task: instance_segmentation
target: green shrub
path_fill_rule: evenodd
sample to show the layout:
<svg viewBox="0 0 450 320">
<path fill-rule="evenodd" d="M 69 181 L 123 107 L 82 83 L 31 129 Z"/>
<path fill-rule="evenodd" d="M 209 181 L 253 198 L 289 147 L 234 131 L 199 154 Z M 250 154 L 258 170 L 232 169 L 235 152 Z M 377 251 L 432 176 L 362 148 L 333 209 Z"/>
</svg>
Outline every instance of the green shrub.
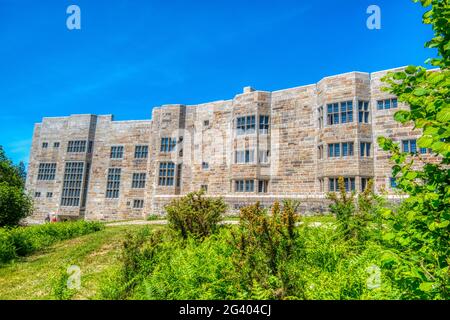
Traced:
<svg viewBox="0 0 450 320">
<path fill-rule="evenodd" d="M 74 222 L 69 222 L 49 223 L 41 225 L 25 227 L 18 227 L 7 229 L 0 229 L 0 236 L 2 240 L 0 244 L 0 262 L 4 263 L 18 256 L 24 256 L 33 252 L 47 247 L 58 241 L 68 239 L 79 236 L 98 231 L 104 228 L 103 224 L 97 222 L 78 221 Z M 12 252 L 11 245 L 14 250 Z"/>
<path fill-rule="evenodd" d="M 9 226 L 14 226 L 18 224 L 22 219 L 30 215 L 32 211 L 32 202 L 31 198 L 27 195 L 25 193 L 21 187 L 14 186 L 10 185 L 6 182 L 0 182 L 0 227 Z"/>
<path fill-rule="evenodd" d="M 165 207 L 167 214 L 169 228 L 173 230 L 185 240 L 189 235 L 199 239 L 209 236 L 217 230 L 218 224 L 222 219 L 227 207 L 224 201 L 220 198 L 204 197 L 204 190 L 200 190 L 200 191 L 187 194 L 187 195 L 179 199 L 174 200 Z"/>
</svg>

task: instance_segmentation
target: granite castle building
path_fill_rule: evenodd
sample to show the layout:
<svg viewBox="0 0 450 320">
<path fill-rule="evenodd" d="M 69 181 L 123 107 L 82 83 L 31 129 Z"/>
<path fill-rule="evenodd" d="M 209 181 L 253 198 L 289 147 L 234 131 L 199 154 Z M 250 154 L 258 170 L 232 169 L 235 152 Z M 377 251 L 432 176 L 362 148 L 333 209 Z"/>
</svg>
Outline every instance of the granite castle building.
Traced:
<svg viewBox="0 0 450 320">
<path fill-rule="evenodd" d="M 169 105 L 153 108 L 151 119 L 135 121 L 114 121 L 111 115 L 73 115 L 65 117 L 43 118 L 42 122 L 35 125 L 26 187 L 35 199 L 34 219 L 41 220 L 49 213 L 56 213 L 62 217 L 101 220 L 112 220 L 144 217 L 151 214 L 164 214 L 164 204 L 177 197 L 202 188 L 211 196 L 222 196 L 232 211 L 259 200 L 265 206 L 283 198 L 298 199 L 304 212 L 324 211 L 327 207 L 325 192 L 337 190 L 337 177 L 344 176 L 347 190 L 362 191 L 372 178 L 376 191 L 385 190 L 394 196 L 395 181 L 391 177 L 391 165 L 388 161 L 388 155 L 377 146 L 376 138 L 381 135 L 390 137 L 399 142 L 405 151 L 428 153 L 415 144 L 420 133 L 393 120 L 393 115 L 398 109 L 407 107 L 397 101 L 396 97 L 383 92 L 381 79 L 387 71 L 371 73 L 353 72 L 324 78 L 315 84 L 271 92 L 255 90 L 247 87 L 232 99 L 196 105 Z"/>
</svg>

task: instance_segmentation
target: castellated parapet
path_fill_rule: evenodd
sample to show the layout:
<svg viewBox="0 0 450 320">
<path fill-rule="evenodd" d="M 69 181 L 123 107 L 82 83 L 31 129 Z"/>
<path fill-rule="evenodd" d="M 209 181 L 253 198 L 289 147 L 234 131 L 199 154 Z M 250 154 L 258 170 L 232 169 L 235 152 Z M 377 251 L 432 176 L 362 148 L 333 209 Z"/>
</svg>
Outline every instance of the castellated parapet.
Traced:
<svg viewBox="0 0 450 320">
<path fill-rule="evenodd" d="M 340 175 L 345 178 L 347 190 L 359 192 L 364 189 L 369 179 L 373 179 L 376 191 L 387 190 L 392 199 L 396 197 L 388 155 L 375 144 L 378 135 L 392 138 L 411 150 L 426 153 L 415 144 L 420 132 L 414 131 L 411 125 L 403 125 L 393 120 L 393 113 L 407 107 L 382 90 L 381 78 L 387 71 L 372 73 L 352 72 L 324 78 L 316 84 L 271 92 L 256 90 L 248 86 L 232 99 L 196 105 L 167 105 L 153 108 L 151 120 L 135 121 L 114 121 L 112 115 L 72 115 L 67 117 L 43 118 L 42 122 L 35 125 L 26 186 L 36 201 L 33 218 L 41 222 L 49 212 L 68 219 L 111 220 L 142 218 L 152 214 L 164 215 L 164 205 L 173 199 L 202 188 L 206 189 L 207 196 L 221 196 L 229 205 L 229 212 L 235 212 L 242 206 L 258 201 L 268 207 L 276 200 L 296 199 L 301 202 L 300 210 L 304 213 L 325 212 L 328 207 L 325 192 L 336 190 L 336 180 Z"/>
</svg>

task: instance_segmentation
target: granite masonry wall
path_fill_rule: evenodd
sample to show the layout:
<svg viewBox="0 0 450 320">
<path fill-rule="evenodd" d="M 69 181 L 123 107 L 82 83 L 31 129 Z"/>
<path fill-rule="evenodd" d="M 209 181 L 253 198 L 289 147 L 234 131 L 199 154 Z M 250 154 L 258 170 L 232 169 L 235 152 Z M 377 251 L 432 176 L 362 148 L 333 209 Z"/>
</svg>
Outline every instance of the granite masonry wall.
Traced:
<svg viewBox="0 0 450 320">
<path fill-rule="evenodd" d="M 164 215 L 164 204 L 189 192 L 205 188 L 208 196 L 222 196 L 228 204 L 230 213 L 238 211 L 240 207 L 259 201 L 268 208 L 275 200 L 294 199 L 301 201 L 300 212 L 307 214 L 326 211 L 328 205 L 325 195 L 332 187 L 332 180 L 340 176 L 349 178 L 349 188 L 360 192 L 365 179 L 374 179 L 376 191 L 386 190 L 394 199 L 397 193 L 391 187 L 391 165 L 386 154 L 376 145 L 376 137 L 383 135 L 398 141 L 416 139 L 420 134 L 409 125 L 401 125 L 393 120 L 394 111 L 408 107 L 399 103 L 396 108 L 378 108 L 379 101 L 389 100 L 390 106 L 394 106 L 395 97 L 382 91 L 381 79 L 387 71 L 371 73 L 352 72 L 324 78 L 316 84 L 272 92 L 260 91 L 247 87 L 232 99 L 196 105 L 167 105 L 153 108 L 151 120 L 133 121 L 114 121 L 112 115 L 72 115 L 67 117 L 47 118 L 35 126 L 26 186 L 35 199 L 34 219 L 41 220 L 50 212 L 70 219 L 115 220 L 145 217 L 152 214 Z M 67 163 L 83 163 L 82 173 L 78 174 L 78 190 L 73 191 L 72 175 L 66 170 Z M 57 165 L 53 176 L 43 179 L 39 174 L 39 166 L 44 163 Z M 69 141 L 86 141 L 86 148 L 79 152 L 68 149 Z M 329 153 L 329 144 L 339 144 L 339 155 Z M 68 194 L 79 200 L 69 204 L 61 199 Z M 361 143 L 369 143 L 369 154 L 361 153 Z M 135 175 L 140 175 L 142 182 L 138 185 L 132 184 Z M 166 147 L 161 145 L 169 137 L 174 143 Z M 112 155 L 112 150 L 122 150 L 120 157 Z M 268 120 L 267 125 L 260 124 L 261 116 Z M 338 113 L 333 116 L 333 107 L 337 104 Z M 342 105 L 349 107 L 343 112 Z"/>
</svg>

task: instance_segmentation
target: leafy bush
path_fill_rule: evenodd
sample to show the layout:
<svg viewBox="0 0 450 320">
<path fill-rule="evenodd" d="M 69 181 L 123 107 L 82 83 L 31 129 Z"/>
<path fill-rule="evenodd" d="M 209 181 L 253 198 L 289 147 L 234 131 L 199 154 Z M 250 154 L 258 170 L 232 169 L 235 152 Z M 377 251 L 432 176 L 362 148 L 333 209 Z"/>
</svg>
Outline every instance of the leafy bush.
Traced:
<svg viewBox="0 0 450 320">
<path fill-rule="evenodd" d="M 397 96 L 400 101 L 409 105 L 409 110 L 400 110 L 395 113 L 394 117 L 398 122 L 412 124 L 423 133 L 417 142 L 419 148 L 428 148 L 438 158 L 431 161 L 419 154 L 401 152 L 399 146 L 390 139 L 380 136 L 378 142 L 383 150 L 391 152 L 391 159 L 394 163 L 392 174 L 396 178 L 398 187 L 408 197 L 397 211 L 386 210 L 385 214 L 388 231 L 384 235 L 385 244 L 390 249 L 384 256 L 384 266 L 396 283 L 403 291 L 402 298 L 413 299 L 450 299 L 450 192 L 450 84 L 450 19 L 450 8 L 447 1 L 437 0 L 420 0 L 421 4 L 429 9 L 423 16 L 423 23 L 432 25 L 435 37 L 426 43 L 426 47 L 437 49 L 438 56 L 428 61 L 441 69 L 429 71 L 422 67 L 409 66 L 404 70 L 390 73 L 383 79 L 388 85 L 384 90 Z"/>
<path fill-rule="evenodd" d="M 75 222 L 70 222 L 50 223 L 42 225 L 23 227 L 8 228 L 0 229 L 0 239 L 2 240 L 0 243 L 0 263 L 6 262 L 19 256 L 24 256 L 38 250 L 45 248 L 58 241 L 68 239 L 79 236 L 98 231 L 104 228 L 103 224 L 97 222 L 77 221 Z"/>
<path fill-rule="evenodd" d="M 173 230 L 184 239 L 190 236 L 201 239 L 210 235 L 216 231 L 218 224 L 221 220 L 223 215 L 226 211 L 227 206 L 224 201 L 220 198 L 204 197 L 205 190 L 200 190 L 200 191 L 187 194 L 187 195 L 179 199 L 174 200 L 165 207 L 167 214 L 169 228 Z"/>
<path fill-rule="evenodd" d="M 7 182 L 0 182 L 0 226 L 14 226 L 18 224 L 22 219 L 30 215 L 32 211 L 32 201 L 30 197 L 24 193 L 23 189 L 19 187 L 9 185 Z"/>
</svg>

